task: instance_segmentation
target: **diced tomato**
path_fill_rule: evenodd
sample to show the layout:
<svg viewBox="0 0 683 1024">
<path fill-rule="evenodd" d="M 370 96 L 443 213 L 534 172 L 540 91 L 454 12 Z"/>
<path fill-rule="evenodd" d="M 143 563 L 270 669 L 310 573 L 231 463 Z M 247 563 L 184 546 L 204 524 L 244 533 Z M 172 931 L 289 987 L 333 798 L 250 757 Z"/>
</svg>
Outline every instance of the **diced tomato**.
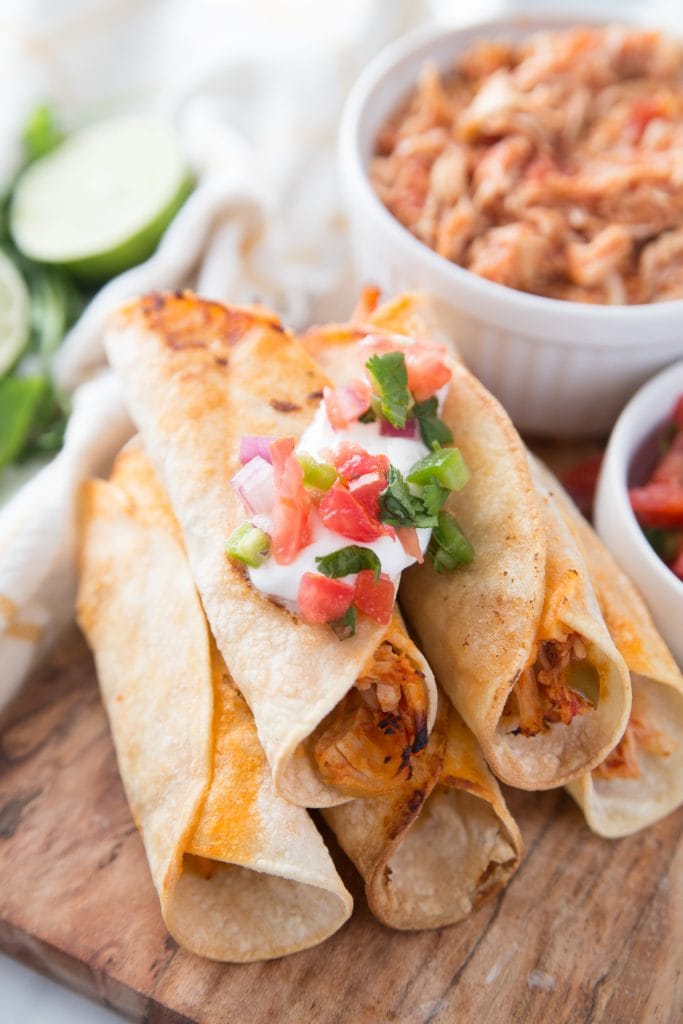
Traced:
<svg viewBox="0 0 683 1024">
<path fill-rule="evenodd" d="M 389 460 L 387 456 L 382 454 L 374 455 L 369 453 L 359 445 L 352 442 L 342 442 L 333 455 L 333 462 L 340 475 L 350 481 L 379 470 L 387 479 L 389 468 Z"/>
<path fill-rule="evenodd" d="M 354 498 L 361 504 L 374 519 L 379 519 L 380 508 L 379 503 L 379 495 L 387 488 L 387 476 L 378 470 L 359 477 L 349 483 L 349 489 Z"/>
<path fill-rule="evenodd" d="M 325 623 L 340 618 L 352 604 L 354 597 L 354 588 L 340 580 L 328 578 L 320 574 L 308 572 L 302 576 L 297 597 L 297 602 L 301 618 L 310 623 Z"/>
<path fill-rule="evenodd" d="M 329 421 L 334 430 L 345 429 L 349 424 L 358 420 L 370 407 L 372 388 L 367 380 L 358 378 L 336 389 L 327 387 L 323 388 L 323 396 Z"/>
<path fill-rule="evenodd" d="M 309 505 L 293 501 L 287 498 L 277 497 L 272 514 L 272 523 L 271 550 L 276 563 L 283 565 L 288 565 L 292 563 L 301 549 L 307 546 L 311 541 L 311 536 L 309 520 Z"/>
<path fill-rule="evenodd" d="M 414 558 L 420 565 L 425 560 L 420 545 L 417 530 L 413 527 L 401 527 L 396 530 L 399 539 L 407 555 Z"/>
<path fill-rule="evenodd" d="M 369 335 L 359 343 L 359 349 L 367 360 L 371 355 L 397 351 L 403 352 L 405 358 L 408 382 L 408 387 L 417 402 L 423 402 L 451 380 L 452 372 L 447 363 L 447 352 L 443 346 L 423 340 L 397 339 L 386 338 L 380 335 Z"/>
<path fill-rule="evenodd" d="M 668 449 L 661 458 L 652 475 L 649 483 L 670 484 L 683 488 L 683 433 L 676 433 Z"/>
<path fill-rule="evenodd" d="M 647 527 L 670 528 L 683 528 L 683 487 L 675 483 L 651 483 L 642 487 L 629 489 L 629 495 L 632 507 L 637 518 L 642 525 Z"/>
<path fill-rule="evenodd" d="M 375 540 L 384 535 L 394 535 L 393 528 L 380 522 L 369 514 L 362 504 L 342 485 L 336 482 L 322 498 L 318 507 L 319 516 L 326 527 L 354 541 L 369 542 Z"/>
<path fill-rule="evenodd" d="M 280 438 L 270 443 L 276 491 L 276 498 L 272 514 L 273 528 L 271 542 L 273 557 L 278 564 L 291 564 L 301 549 L 309 544 L 311 539 L 309 516 L 311 505 L 311 498 L 303 484 L 303 471 L 294 453 L 294 440 L 290 438 Z"/>
<path fill-rule="evenodd" d="M 591 516 L 597 482 L 603 458 L 603 452 L 598 452 L 569 467 L 562 475 L 561 481 L 584 515 Z"/>
<path fill-rule="evenodd" d="M 394 585 L 388 575 L 382 573 L 377 581 L 372 570 L 362 570 L 357 575 L 353 602 L 357 609 L 381 624 L 389 624 L 393 610 L 395 595 Z"/>
<path fill-rule="evenodd" d="M 440 346 L 433 345 L 418 341 L 405 347 L 405 354 L 409 389 L 417 402 L 421 402 L 432 396 L 442 387 L 450 381 L 452 372 L 447 363 L 445 350 Z"/>
<path fill-rule="evenodd" d="M 294 451 L 295 443 L 293 437 L 281 437 L 270 442 L 269 447 L 274 474 L 276 488 L 278 489 L 288 460 L 290 456 Z"/>
</svg>

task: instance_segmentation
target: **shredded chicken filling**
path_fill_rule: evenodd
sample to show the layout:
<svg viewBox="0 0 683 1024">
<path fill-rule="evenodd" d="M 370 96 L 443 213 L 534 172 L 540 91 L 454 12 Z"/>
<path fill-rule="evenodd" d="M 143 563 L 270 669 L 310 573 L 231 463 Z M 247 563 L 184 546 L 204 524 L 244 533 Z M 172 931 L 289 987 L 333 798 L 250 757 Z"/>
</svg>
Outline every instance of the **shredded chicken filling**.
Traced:
<svg viewBox="0 0 683 1024">
<path fill-rule="evenodd" d="M 563 640 L 549 640 L 541 643 L 535 663 L 522 672 L 506 703 L 503 717 L 518 721 L 515 731 L 527 736 L 534 736 L 554 723 L 570 724 L 575 717 L 586 713 L 596 706 L 599 692 L 599 677 L 597 671 L 587 659 L 586 646 L 576 633 Z"/>
<path fill-rule="evenodd" d="M 647 721 L 644 715 L 632 711 L 624 735 L 617 745 L 597 768 L 593 772 L 594 777 L 605 780 L 616 778 L 629 779 L 637 779 L 641 775 L 638 753 L 643 751 L 660 756 L 669 756 L 674 748 L 669 738 Z"/>
<path fill-rule="evenodd" d="M 313 751 L 321 775 L 326 782 L 353 795 L 364 796 L 385 792 L 411 777 L 413 760 L 427 745 L 427 692 L 423 673 L 416 668 L 406 654 L 388 641 L 384 641 L 351 690 L 321 724 L 315 737 Z"/>
<path fill-rule="evenodd" d="M 442 256 L 486 278 L 514 288 L 561 299 L 597 303 L 643 303 L 683 297 L 683 52 L 679 42 L 655 32 L 614 25 L 538 33 L 519 43 L 480 43 L 466 50 L 452 74 L 441 75 L 433 65 L 425 67 L 412 97 L 381 129 L 370 171 L 374 188 L 391 213 L 414 234 Z"/>
</svg>

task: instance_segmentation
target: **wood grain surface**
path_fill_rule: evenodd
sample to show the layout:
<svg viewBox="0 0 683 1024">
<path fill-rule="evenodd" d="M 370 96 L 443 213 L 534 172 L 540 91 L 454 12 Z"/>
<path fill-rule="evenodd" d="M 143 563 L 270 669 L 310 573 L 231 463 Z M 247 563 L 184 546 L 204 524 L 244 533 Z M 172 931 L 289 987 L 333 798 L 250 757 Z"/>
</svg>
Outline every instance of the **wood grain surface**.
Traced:
<svg viewBox="0 0 683 1024">
<path fill-rule="evenodd" d="M 591 1024 L 678 1024 L 683 1018 L 683 811 L 632 839 L 611 842 L 592 836 L 570 799 L 561 791 L 538 794 L 508 792 L 510 804 L 521 824 L 527 848 L 524 864 L 508 889 L 461 926 L 424 933 L 395 933 L 377 924 L 367 912 L 354 871 L 335 846 L 332 851 L 357 902 L 353 918 L 340 932 L 318 948 L 277 961 L 249 966 L 223 966 L 200 960 L 180 950 L 164 930 L 142 848 L 127 809 L 89 653 L 74 630 L 4 714 L 0 724 L 0 946 L 8 952 L 138 1021 L 215 1024 L 347 1024 L 429 1024 Z"/>
</svg>

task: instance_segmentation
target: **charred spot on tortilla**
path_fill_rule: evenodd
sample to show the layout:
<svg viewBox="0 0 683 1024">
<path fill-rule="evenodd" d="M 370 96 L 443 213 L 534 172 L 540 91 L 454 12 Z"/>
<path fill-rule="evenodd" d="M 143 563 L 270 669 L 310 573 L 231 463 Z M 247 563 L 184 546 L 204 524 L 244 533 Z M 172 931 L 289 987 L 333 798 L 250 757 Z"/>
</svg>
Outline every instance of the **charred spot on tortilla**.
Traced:
<svg viewBox="0 0 683 1024">
<path fill-rule="evenodd" d="M 307 401 L 321 401 L 323 398 L 323 390 L 317 390 L 312 392 L 307 395 Z"/>
<path fill-rule="evenodd" d="M 271 399 L 269 403 L 272 408 L 276 411 L 284 413 L 297 412 L 301 411 L 301 406 L 286 400 Z"/>
</svg>

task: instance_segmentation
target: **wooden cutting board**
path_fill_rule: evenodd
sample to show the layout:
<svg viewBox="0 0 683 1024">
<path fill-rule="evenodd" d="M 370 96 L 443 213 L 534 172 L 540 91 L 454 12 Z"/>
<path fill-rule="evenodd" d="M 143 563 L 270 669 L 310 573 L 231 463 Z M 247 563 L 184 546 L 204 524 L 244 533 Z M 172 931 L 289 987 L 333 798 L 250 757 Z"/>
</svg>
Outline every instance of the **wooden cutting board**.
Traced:
<svg viewBox="0 0 683 1024">
<path fill-rule="evenodd" d="M 0 719 L 0 945 L 5 951 L 138 1021 L 209 1024 L 386 1024 L 451 1024 L 462 1021 L 471 1024 L 676 1024 L 683 1019 L 683 810 L 638 836 L 612 843 L 592 836 L 570 799 L 562 791 L 540 794 L 508 793 L 510 805 L 521 824 L 527 848 L 524 864 L 507 890 L 460 926 L 424 933 L 394 933 L 377 924 L 367 912 L 353 869 L 336 847 L 332 850 L 357 903 L 352 921 L 322 946 L 278 961 L 246 966 L 223 966 L 200 960 L 180 950 L 164 930 L 142 848 L 127 808 L 89 653 L 74 630 Z"/>
</svg>

